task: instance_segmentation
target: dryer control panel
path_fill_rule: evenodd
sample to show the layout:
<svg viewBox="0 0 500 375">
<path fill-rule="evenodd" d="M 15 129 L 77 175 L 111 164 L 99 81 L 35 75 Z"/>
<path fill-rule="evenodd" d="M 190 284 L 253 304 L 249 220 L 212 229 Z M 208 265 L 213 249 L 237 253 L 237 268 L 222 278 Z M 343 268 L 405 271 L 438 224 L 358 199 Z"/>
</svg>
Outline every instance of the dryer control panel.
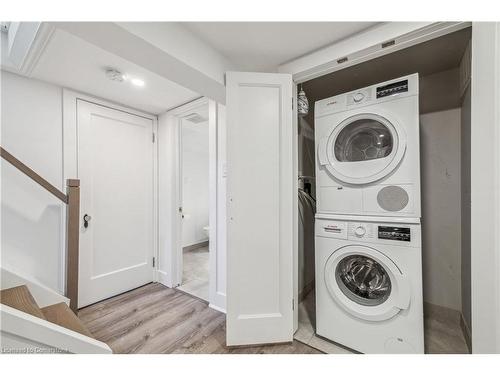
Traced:
<svg viewBox="0 0 500 375">
<path fill-rule="evenodd" d="M 411 241 L 411 233 L 410 228 L 405 227 L 387 226 L 382 226 L 378 225 L 378 238 L 381 239 L 400 241 L 409 242 Z"/>
<path fill-rule="evenodd" d="M 367 87 L 362 88 L 321 100 L 315 102 L 315 118 L 319 118 L 323 116 L 344 111 L 355 107 L 360 108 L 372 105 L 375 103 L 381 103 L 389 101 L 398 100 L 412 96 L 418 96 L 419 90 L 419 84 L 418 73 L 409 75 Z"/>
<path fill-rule="evenodd" d="M 408 92 L 408 79 L 396 82 L 394 82 L 382 86 L 378 86 L 376 89 L 376 97 L 377 99 L 382 98 L 388 96 L 395 95 L 404 92 Z"/>
</svg>

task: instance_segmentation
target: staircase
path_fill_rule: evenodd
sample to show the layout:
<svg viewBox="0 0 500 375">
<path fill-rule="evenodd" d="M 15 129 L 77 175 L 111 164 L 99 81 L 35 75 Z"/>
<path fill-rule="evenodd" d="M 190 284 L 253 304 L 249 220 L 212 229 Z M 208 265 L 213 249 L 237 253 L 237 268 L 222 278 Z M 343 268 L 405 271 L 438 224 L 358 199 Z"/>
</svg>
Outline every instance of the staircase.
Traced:
<svg viewBox="0 0 500 375">
<path fill-rule="evenodd" d="M 69 307 L 69 300 L 34 280 L 22 277 L 17 273 L 2 267 L 1 272 L 2 290 L 0 290 L 1 334 L 1 340 L 2 352 L 7 353 L 108 353 L 112 352 L 108 345 L 93 338 L 91 333 Z"/>
<path fill-rule="evenodd" d="M 49 288 L 38 281 L 15 270 L 9 269 L 3 264 L 0 271 L 0 339 L 2 353 L 113 353 L 108 345 L 93 338 L 91 334 L 76 315 L 78 299 L 79 243 L 79 212 L 80 182 L 76 179 L 67 180 L 66 193 L 61 191 L 21 161 L 0 146 L 0 157 L 5 160 L 41 187 L 56 197 L 67 206 L 66 225 L 66 297 Z"/>
</svg>

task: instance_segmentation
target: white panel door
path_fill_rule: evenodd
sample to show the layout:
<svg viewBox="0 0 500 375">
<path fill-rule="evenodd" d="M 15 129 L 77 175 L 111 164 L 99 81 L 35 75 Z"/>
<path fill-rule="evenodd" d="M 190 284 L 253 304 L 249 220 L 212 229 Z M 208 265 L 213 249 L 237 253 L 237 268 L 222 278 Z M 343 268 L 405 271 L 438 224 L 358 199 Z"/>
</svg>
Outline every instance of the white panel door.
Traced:
<svg viewBox="0 0 500 375">
<path fill-rule="evenodd" d="M 227 155 L 228 185 L 227 288 L 227 345 L 244 345 L 293 341 L 293 198 L 296 193 L 293 173 L 292 82 L 291 76 L 284 74 L 250 73 L 229 72 L 226 76 L 227 98 Z"/>
<path fill-rule="evenodd" d="M 153 217 L 153 144 L 152 140 L 153 120 L 79 100 L 77 108 L 78 118 L 78 174 L 81 181 L 79 291 L 78 307 L 82 307 L 153 281 L 153 270 L 152 263 L 154 242 Z M 84 224 L 84 215 L 90 215 L 87 228 Z"/>
</svg>

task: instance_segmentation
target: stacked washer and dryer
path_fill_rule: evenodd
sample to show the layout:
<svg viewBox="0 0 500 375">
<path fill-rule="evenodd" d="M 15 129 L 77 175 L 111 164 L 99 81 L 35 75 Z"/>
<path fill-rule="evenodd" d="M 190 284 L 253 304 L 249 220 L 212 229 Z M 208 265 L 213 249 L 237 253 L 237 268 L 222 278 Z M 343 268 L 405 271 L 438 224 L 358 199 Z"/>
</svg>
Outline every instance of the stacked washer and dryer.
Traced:
<svg viewBox="0 0 500 375">
<path fill-rule="evenodd" d="M 315 224 L 316 278 L 316 334 L 360 352 L 369 353 L 424 353 L 421 236 L 418 74 L 411 75 L 315 102 L 315 120 L 317 211 Z"/>
</svg>

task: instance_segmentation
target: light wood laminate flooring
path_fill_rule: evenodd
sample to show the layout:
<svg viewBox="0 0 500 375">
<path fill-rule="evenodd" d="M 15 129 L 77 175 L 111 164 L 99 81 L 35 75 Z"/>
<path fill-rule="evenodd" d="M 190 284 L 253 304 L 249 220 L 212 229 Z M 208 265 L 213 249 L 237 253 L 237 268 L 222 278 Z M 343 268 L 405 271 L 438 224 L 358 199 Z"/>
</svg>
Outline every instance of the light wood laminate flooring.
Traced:
<svg viewBox="0 0 500 375">
<path fill-rule="evenodd" d="M 169 288 L 157 283 L 152 283 L 131 291 L 81 309 L 78 315 L 95 338 L 108 344 L 115 353 L 241 353 L 266 354 L 293 353 L 312 354 L 321 352 L 295 340 L 291 343 L 249 347 L 228 348 L 225 344 L 225 315 L 208 307 L 206 302 L 178 290 Z"/>
</svg>

